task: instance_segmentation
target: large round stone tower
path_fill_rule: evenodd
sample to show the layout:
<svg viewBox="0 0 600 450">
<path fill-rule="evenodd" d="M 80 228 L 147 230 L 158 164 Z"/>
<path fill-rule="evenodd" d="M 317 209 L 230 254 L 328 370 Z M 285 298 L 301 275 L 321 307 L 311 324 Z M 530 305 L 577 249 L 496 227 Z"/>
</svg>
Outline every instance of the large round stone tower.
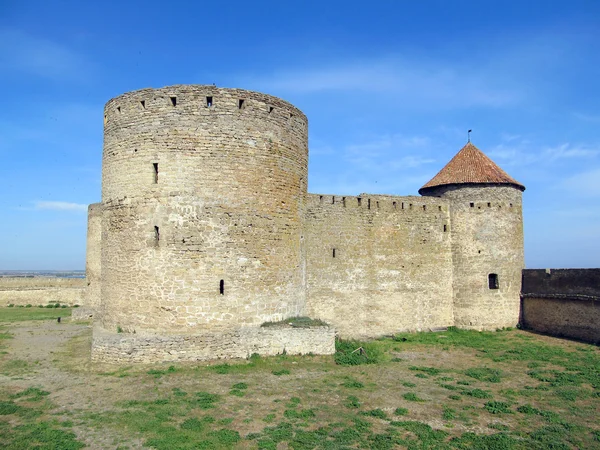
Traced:
<svg viewBox="0 0 600 450">
<path fill-rule="evenodd" d="M 522 212 L 522 193 L 526 188 L 510 177 L 482 152 L 469 142 L 437 175 L 419 190 L 420 195 L 442 197 L 451 200 L 450 208 L 453 270 L 454 322 L 459 328 L 494 329 L 505 326 L 516 326 L 519 320 L 521 277 L 524 261 Z"/>
<path fill-rule="evenodd" d="M 257 92 L 200 85 L 178 85 L 159 89 L 145 89 L 124 94 L 109 101 L 104 109 L 104 143 L 102 177 L 102 299 L 98 319 L 104 331 L 142 334 L 147 333 L 186 335 L 213 330 L 229 330 L 255 326 L 267 321 L 276 321 L 303 314 L 305 303 L 302 224 L 307 188 L 307 119 L 301 111 L 283 100 Z"/>
</svg>

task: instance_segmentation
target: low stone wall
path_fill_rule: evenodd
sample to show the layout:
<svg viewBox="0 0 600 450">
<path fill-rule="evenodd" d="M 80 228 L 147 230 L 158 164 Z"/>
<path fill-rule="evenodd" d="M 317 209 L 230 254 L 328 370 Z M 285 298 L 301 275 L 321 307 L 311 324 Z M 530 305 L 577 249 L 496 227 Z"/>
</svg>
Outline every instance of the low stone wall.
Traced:
<svg viewBox="0 0 600 450">
<path fill-rule="evenodd" d="M 600 269 L 529 269 L 523 271 L 521 321 L 523 328 L 551 335 L 570 338 L 600 344 Z"/>
<path fill-rule="evenodd" d="M 600 344 L 600 300 L 583 300 L 564 298 L 544 298 L 524 297 L 522 301 L 522 326 L 527 329 L 555 336 L 571 338 L 593 343 Z"/>
<path fill-rule="evenodd" d="M 144 335 L 110 332 L 97 326 L 94 328 L 92 346 L 92 361 L 110 363 L 140 363 L 177 362 L 234 358 L 246 358 L 255 353 L 265 357 L 284 353 L 292 355 L 307 354 L 329 355 L 335 353 L 335 330 L 327 326 L 318 326 L 307 328 L 296 328 L 285 325 L 278 326 L 245 328 L 229 331 L 204 333 L 195 335 Z"/>
<path fill-rule="evenodd" d="M 0 306 L 7 306 L 8 304 L 21 305 L 45 305 L 49 303 L 57 303 L 71 305 L 81 305 L 84 301 L 84 294 L 87 283 L 85 279 L 79 278 L 27 277 L 0 277 Z"/>
</svg>

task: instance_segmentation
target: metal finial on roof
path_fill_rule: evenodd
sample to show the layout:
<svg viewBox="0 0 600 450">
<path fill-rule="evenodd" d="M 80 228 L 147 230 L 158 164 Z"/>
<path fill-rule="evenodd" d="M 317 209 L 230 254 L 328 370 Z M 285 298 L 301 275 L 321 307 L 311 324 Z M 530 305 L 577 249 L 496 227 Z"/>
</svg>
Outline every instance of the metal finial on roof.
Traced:
<svg viewBox="0 0 600 450">
<path fill-rule="evenodd" d="M 470 134 L 472 131 L 470 128 L 468 131 L 468 143 L 472 142 L 471 141 L 470 138 Z"/>
</svg>

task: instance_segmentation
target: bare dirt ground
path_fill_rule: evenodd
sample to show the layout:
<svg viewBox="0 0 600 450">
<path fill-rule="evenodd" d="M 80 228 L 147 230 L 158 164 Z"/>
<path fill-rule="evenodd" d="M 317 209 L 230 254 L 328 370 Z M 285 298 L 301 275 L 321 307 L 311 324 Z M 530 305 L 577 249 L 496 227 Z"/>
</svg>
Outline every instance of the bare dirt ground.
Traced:
<svg viewBox="0 0 600 450">
<path fill-rule="evenodd" d="M 274 447 L 252 438 L 252 433 L 259 435 L 269 427 L 298 420 L 298 426 L 310 431 L 327 424 L 367 421 L 371 435 L 388 432 L 394 420 L 418 422 L 447 434 L 444 443 L 468 433 L 490 435 L 503 429 L 526 434 L 545 426 L 543 414 L 525 415 L 515 412 L 519 405 L 527 404 L 585 428 L 580 441 L 565 442 L 566 448 L 593 448 L 596 442 L 592 433 L 600 433 L 597 418 L 600 405 L 597 387 L 584 383 L 556 387 L 527 375 L 534 368 L 567 373 L 576 369 L 562 366 L 551 358 L 539 364 L 535 356 L 518 359 L 505 359 L 501 351 L 496 361 L 486 356 L 486 349 L 463 346 L 447 347 L 441 334 L 438 346 L 420 342 L 383 342 L 389 359 L 385 363 L 354 366 L 337 366 L 331 357 L 285 357 L 265 358 L 252 365 L 246 361 L 198 363 L 174 367 L 148 366 L 122 367 L 93 364 L 89 361 L 92 324 L 37 320 L 0 324 L 0 331 L 13 336 L 1 341 L 3 353 L 0 358 L 0 391 L 9 397 L 34 386 L 49 392 L 48 399 L 52 406 L 43 413 L 43 418 L 58 423 L 72 423 L 69 427 L 79 441 L 92 449 L 193 448 L 317 448 L 308 444 L 302 446 L 272 437 Z M 190 418 L 208 421 L 212 430 L 227 429 L 242 436 L 231 441 L 206 441 L 198 447 L 186 444 L 147 444 L 159 433 L 153 428 L 169 424 L 165 432 L 178 429 Z M 597 347 L 512 330 L 506 336 L 515 342 L 516 352 L 521 343 L 600 359 Z M 218 395 L 215 405 L 195 407 L 178 403 L 177 396 L 189 399 L 194 392 Z M 493 368 L 501 374 L 501 382 L 489 382 L 464 375 L 469 368 Z M 380 447 L 358 442 L 344 446 L 327 448 L 412 448 L 398 443 Z M 491 399 L 509 404 L 512 411 L 500 415 L 486 405 Z M 489 393 L 487 398 L 472 397 L 468 391 L 474 389 Z M 144 426 L 135 415 L 146 415 L 156 421 Z M 29 420 L 0 415 L 12 425 Z M 573 398 L 562 395 L 560 389 L 578 389 Z M 356 398 L 358 406 L 347 406 L 351 397 Z M 408 411 L 397 418 L 398 408 Z M 546 448 L 505 446 L 497 448 Z"/>
</svg>

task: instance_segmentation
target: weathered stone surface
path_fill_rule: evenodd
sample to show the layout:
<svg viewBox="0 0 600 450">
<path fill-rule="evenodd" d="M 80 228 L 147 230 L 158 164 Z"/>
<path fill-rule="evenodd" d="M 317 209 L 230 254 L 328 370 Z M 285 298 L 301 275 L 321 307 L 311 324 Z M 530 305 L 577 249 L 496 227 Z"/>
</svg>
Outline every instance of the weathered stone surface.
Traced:
<svg viewBox="0 0 600 450">
<path fill-rule="evenodd" d="M 594 343 L 600 343 L 600 269 L 529 269 L 523 271 L 523 275 L 521 323 L 524 328 L 547 334 L 572 338 Z"/>
<path fill-rule="evenodd" d="M 150 363 L 158 361 L 167 362 L 207 360 L 229 358 L 247 358 L 255 353 L 266 356 L 279 354 L 300 355 L 309 353 L 323 355 L 331 354 L 335 352 L 333 327 L 319 326 L 307 328 L 298 328 L 282 325 L 278 326 L 243 328 L 219 332 L 199 332 L 193 335 L 151 334 L 112 333 L 98 327 L 94 327 L 92 349 L 92 360 L 98 362 L 118 363 L 125 362 Z"/>
<path fill-rule="evenodd" d="M 94 343 L 95 358 L 126 359 L 139 352 L 141 360 L 168 358 L 173 346 L 182 345 L 187 350 L 176 358 L 239 357 L 249 350 L 237 341 L 243 334 L 258 353 L 271 354 L 274 336 L 257 331 L 261 323 L 304 314 L 328 322 L 345 338 L 373 337 L 402 331 L 438 329 L 453 325 L 484 330 L 518 324 L 520 276 L 523 265 L 523 235 L 520 185 L 484 184 L 449 185 L 431 188 L 424 197 L 401 197 L 370 194 L 351 197 L 307 194 L 308 149 L 307 121 L 302 112 L 283 100 L 255 92 L 211 86 L 173 86 L 129 92 L 106 103 L 99 265 L 95 246 L 89 246 L 88 263 L 100 277 L 100 305 Z M 318 352 L 302 337 L 282 329 L 278 340 L 299 339 L 297 353 Z M 99 296 L 90 277 L 90 304 Z M 489 275 L 497 277 L 497 289 L 490 289 Z M 98 236 L 97 228 L 91 224 L 89 236 Z M 119 338 L 106 337 L 120 329 Z"/>
</svg>

